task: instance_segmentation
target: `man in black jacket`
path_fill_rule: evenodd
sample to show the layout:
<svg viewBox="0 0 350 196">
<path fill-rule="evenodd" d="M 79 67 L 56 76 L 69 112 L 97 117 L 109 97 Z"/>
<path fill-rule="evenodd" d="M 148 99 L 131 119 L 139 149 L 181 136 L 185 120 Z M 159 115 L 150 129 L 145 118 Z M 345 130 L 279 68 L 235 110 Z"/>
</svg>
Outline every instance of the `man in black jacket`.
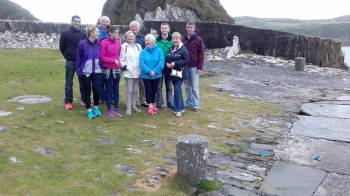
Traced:
<svg viewBox="0 0 350 196">
<path fill-rule="evenodd" d="M 80 41 L 86 38 L 86 34 L 81 29 L 81 18 L 76 15 L 72 17 L 71 21 L 71 25 L 70 29 L 67 30 L 62 33 L 60 39 L 59 44 L 59 48 L 66 61 L 66 72 L 65 95 L 65 106 L 66 110 L 68 110 L 72 109 L 73 95 L 73 79 L 76 68 L 75 59 L 76 61 L 76 53 L 77 47 Z M 80 93 L 82 93 L 83 92 L 80 84 Z"/>
</svg>

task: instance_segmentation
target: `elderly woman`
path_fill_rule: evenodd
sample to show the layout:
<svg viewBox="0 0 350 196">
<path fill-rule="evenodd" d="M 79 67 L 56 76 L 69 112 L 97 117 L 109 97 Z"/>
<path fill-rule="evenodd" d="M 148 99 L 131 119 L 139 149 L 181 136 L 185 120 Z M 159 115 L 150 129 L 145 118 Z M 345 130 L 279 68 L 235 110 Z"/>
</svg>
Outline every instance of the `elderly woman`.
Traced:
<svg viewBox="0 0 350 196">
<path fill-rule="evenodd" d="M 108 27 L 110 26 L 110 18 L 107 16 L 102 16 L 101 18 L 100 16 L 99 23 L 100 23 L 99 30 L 100 32 L 99 39 L 103 40 L 104 39 L 109 37 Z"/>
<path fill-rule="evenodd" d="M 174 88 L 174 101 L 173 112 L 176 113 L 177 118 L 178 117 L 182 116 L 181 112 L 184 112 L 184 104 L 181 87 L 183 82 L 184 76 L 186 75 L 182 74 L 182 73 L 185 67 L 188 66 L 189 62 L 190 62 L 188 49 L 183 44 L 181 41 L 181 34 L 175 31 L 172 35 L 173 47 L 171 48 L 166 56 L 166 74 L 171 81 L 172 81 Z"/>
<path fill-rule="evenodd" d="M 99 31 L 97 27 L 93 25 L 88 25 L 86 29 L 88 38 L 83 40 L 79 42 L 77 50 L 76 65 L 76 71 L 79 78 L 82 83 L 83 95 L 83 100 L 85 104 L 87 111 L 87 115 L 88 119 L 93 119 L 101 115 L 101 112 L 99 108 L 100 95 L 103 78 L 102 69 L 101 69 L 99 60 L 100 58 L 100 53 L 99 49 L 100 45 L 98 39 L 99 35 Z M 92 87 L 94 102 L 94 110 L 92 110 L 91 105 L 91 89 Z"/>
<path fill-rule="evenodd" d="M 153 115 L 159 112 L 155 105 L 156 93 L 160 80 L 162 76 L 162 72 L 164 65 L 164 57 L 163 53 L 161 49 L 155 45 L 155 38 L 152 34 L 145 35 L 145 43 L 146 47 L 142 51 L 140 56 L 141 72 L 141 77 L 145 87 L 146 97 L 146 101 L 148 105 L 148 109 L 147 112 L 149 115 Z"/>
<path fill-rule="evenodd" d="M 135 36 L 132 31 L 128 31 L 125 35 L 126 42 L 122 44 L 121 49 L 120 61 L 122 66 L 123 72 L 126 82 L 126 114 L 131 116 L 132 111 L 137 112 L 142 111 L 136 107 L 136 101 L 138 97 L 139 82 L 140 72 L 139 59 L 142 48 L 139 44 L 135 43 Z"/>
</svg>

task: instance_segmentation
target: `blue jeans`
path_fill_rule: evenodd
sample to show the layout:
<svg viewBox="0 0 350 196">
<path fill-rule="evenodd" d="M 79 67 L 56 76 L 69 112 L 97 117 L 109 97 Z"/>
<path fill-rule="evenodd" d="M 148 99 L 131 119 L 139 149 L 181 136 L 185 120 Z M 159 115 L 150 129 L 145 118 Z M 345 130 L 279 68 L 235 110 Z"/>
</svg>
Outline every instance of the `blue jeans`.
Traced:
<svg viewBox="0 0 350 196">
<path fill-rule="evenodd" d="M 71 61 L 67 60 L 65 66 L 66 73 L 65 78 L 65 104 L 74 102 L 73 101 L 73 80 L 76 69 L 76 66 L 75 61 Z M 81 100 L 83 100 L 83 91 L 81 81 L 79 80 L 80 85 L 80 90 Z"/>
<path fill-rule="evenodd" d="M 112 109 L 111 108 L 111 103 L 113 99 L 114 108 L 119 108 L 119 87 L 120 77 L 120 73 L 116 73 L 115 78 L 113 77 L 113 73 L 110 73 L 109 78 L 104 80 L 106 81 L 106 84 L 106 105 L 108 110 Z"/>
<path fill-rule="evenodd" d="M 166 95 L 167 107 L 172 108 L 174 104 L 173 89 L 173 84 L 169 77 L 169 75 L 165 75 L 164 78 L 165 87 L 166 91 Z"/>
<path fill-rule="evenodd" d="M 173 108 L 172 106 L 174 112 L 183 112 L 184 110 L 184 103 L 182 93 L 182 88 L 181 88 L 183 81 L 181 80 L 173 80 L 172 82 L 174 86 L 174 103 Z"/>
<path fill-rule="evenodd" d="M 187 77 L 185 81 L 186 89 L 187 100 L 186 101 L 186 107 L 199 109 L 200 105 L 199 104 L 200 99 L 199 96 L 199 74 L 197 70 L 197 68 L 193 67 L 186 69 L 187 73 Z"/>
</svg>

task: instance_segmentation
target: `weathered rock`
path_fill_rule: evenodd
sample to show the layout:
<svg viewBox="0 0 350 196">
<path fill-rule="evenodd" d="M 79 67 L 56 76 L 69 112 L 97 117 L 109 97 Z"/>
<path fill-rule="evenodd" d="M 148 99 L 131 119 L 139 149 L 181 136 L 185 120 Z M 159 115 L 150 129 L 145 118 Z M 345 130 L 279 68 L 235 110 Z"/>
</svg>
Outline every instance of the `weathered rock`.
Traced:
<svg viewBox="0 0 350 196">
<path fill-rule="evenodd" d="M 127 147 L 128 152 L 134 154 L 141 154 L 142 152 L 142 150 L 138 148 L 133 147 L 129 147 L 128 149 Z"/>
<path fill-rule="evenodd" d="M 262 192 L 267 195 L 300 196 L 312 196 L 319 186 L 326 175 L 327 174 L 323 171 L 312 168 L 293 164 L 281 162 L 275 162 L 274 166 L 271 169 L 261 188 Z"/>
<path fill-rule="evenodd" d="M 327 176 L 320 187 L 319 187 L 317 191 L 313 196 L 349 196 L 350 194 L 350 185 L 349 187 L 350 181 L 350 177 L 348 176 L 333 174 L 328 174 Z"/>
<path fill-rule="evenodd" d="M 110 17 L 113 24 L 128 24 L 132 20 L 133 20 L 136 14 L 140 15 L 143 18 L 149 20 L 153 20 L 155 19 L 165 21 L 181 20 L 186 21 L 196 19 L 195 21 L 204 21 L 219 22 L 224 22 L 233 24 L 234 22 L 233 18 L 229 16 L 218 0 L 212 1 L 205 0 L 193 1 L 182 1 L 178 0 L 170 1 L 172 0 L 158 1 L 153 0 L 149 1 L 136 1 L 114 0 L 108 0 L 105 4 L 101 15 L 106 15 Z"/>
<path fill-rule="evenodd" d="M 301 110 L 302 112 L 311 116 L 318 117 L 323 117 L 340 118 L 344 118 L 349 119 L 350 117 L 350 105 L 336 105 L 336 101 L 334 104 L 327 104 L 319 103 L 315 102 L 317 103 L 307 103 L 302 105 Z"/>
<path fill-rule="evenodd" d="M 51 101 L 51 98 L 49 97 L 44 96 L 40 95 L 24 95 L 26 96 L 21 96 L 15 97 L 9 100 L 9 102 L 14 102 L 24 104 L 33 104 L 46 103 Z"/>
<path fill-rule="evenodd" d="M 304 71 L 304 70 L 306 63 L 306 59 L 302 57 L 297 57 L 295 60 L 295 70 L 298 71 Z"/>
<path fill-rule="evenodd" d="M 345 155 L 350 154 L 350 144 L 342 142 L 329 141 L 325 140 L 292 136 L 290 136 L 282 140 L 282 141 L 275 150 L 276 155 L 275 156 L 276 159 L 308 166 L 319 168 L 325 171 L 335 173 L 341 173 L 345 174 L 350 175 L 350 157 Z M 322 157 L 320 161 L 313 160 L 313 158 L 317 153 Z"/>
<path fill-rule="evenodd" d="M 332 118 L 320 117 L 303 116 L 299 116 L 299 121 L 295 122 L 291 130 L 292 135 L 293 134 L 311 137 L 316 138 L 341 141 L 350 142 L 350 121 L 347 119 Z"/>
<path fill-rule="evenodd" d="M 7 132 L 7 128 L 5 126 L 1 126 L 0 124 L 0 134 L 3 133 Z"/>
<path fill-rule="evenodd" d="M 208 148 L 209 142 L 207 138 L 202 136 L 194 135 L 186 135 L 178 138 L 176 146 L 177 162 L 177 171 L 178 175 L 189 181 L 193 185 L 199 184 L 201 180 L 205 179 L 208 159 Z"/>
<path fill-rule="evenodd" d="M 39 146 L 35 148 L 34 151 L 35 152 L 43 155 L 50 156 L 54 156 L 55 154 L 53 151 L 47 148 L 40 146 Z"/>
<path fill-rule="evenodd" d="M 112 145 L 115 143 L 112 141 L 104 138 L 101 138 L 97 139 L 98 142 L 104 145 Z"/>
<path fill-rule="evenodd" d="M 160 147 L 160 143 L 156 141 L 150 140 L 143 140 L 143 143 L 149 146 L 159 148 Z"/>
<path fill-rule="evenodd" d="M 0 117 L 4 117 L 12 115 L 12 112 L 3 110 L 0 110 Z"/>
<path fill-rule="evenodd" d="M 117 164 L 115 167 L 115 170 L 120 173 L 124 174 L 128 176 L 134 176 L 136 174 L 135 169 L 133 166 L 121 164 Z"/>
</svg>

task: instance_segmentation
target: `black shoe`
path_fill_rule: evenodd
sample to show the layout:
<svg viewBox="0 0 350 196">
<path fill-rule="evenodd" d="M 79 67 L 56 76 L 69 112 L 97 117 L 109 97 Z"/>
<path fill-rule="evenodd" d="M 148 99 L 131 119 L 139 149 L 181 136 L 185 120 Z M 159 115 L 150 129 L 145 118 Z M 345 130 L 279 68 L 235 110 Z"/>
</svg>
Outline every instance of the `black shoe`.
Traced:
<svg viewBox="0 0 350 196">
<path fill-rule="evenodd" d="M 144 102 L 145 103 L 143 103 L 140 105 L 147 108 L 148 106 L 148 104 Z"/>
</svg>

